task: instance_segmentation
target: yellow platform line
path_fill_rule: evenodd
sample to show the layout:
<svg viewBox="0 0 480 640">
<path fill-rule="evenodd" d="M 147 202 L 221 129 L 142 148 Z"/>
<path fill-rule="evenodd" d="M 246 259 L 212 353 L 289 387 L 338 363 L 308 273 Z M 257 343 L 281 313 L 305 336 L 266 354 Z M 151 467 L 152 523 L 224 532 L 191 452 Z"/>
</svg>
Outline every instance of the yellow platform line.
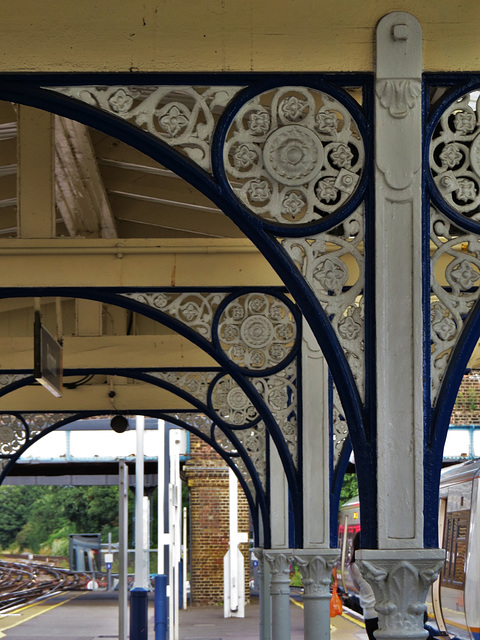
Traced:
<svg viewBox="0 0 480 640">
<path fill-rule="evenodd" d="M 353 623 L 362 628 L 366 628 L 364 623 L 345 613 L 342 613 L 341 616 L 347 620 Z M 292 598 L 290 598 L 290 602 L 296 606 L 297 606 L 302 609 L 304 609 L 304 604 Z"/>
<path fill-rule="evenodd" d="M 82 594 L 80 593 L 75 593 L 69 598 L 51 605 L 49 606 L 44 606 L 38 602 L 27 605 L 14 610 L 12 613 L 18 613 L 32 608 L 37 606 L 38 611 L 32 612 L 30 616 L 24 617 L 22 616 L 20 620 L 4 626 L 0 617 L 0 638 L 4 638 L 7 636 L 2 632 L 11 629 L 55 608 L 72 600 Z M 51 598 L 47 598 L 46 601 Z M 6 622 L 6 615 L 5 620 Z"/>
</svg>

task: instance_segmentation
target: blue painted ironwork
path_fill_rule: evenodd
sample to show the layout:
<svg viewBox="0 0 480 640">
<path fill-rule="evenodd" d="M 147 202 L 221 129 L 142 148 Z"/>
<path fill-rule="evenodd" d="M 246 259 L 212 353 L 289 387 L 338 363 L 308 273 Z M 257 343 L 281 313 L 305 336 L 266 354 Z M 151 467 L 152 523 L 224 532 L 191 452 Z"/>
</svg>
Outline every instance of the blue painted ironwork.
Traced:
<svg viewBox="0 0 480 640">
<path fill-rule="evenodd" d="M 424 218 L 428 227 L 425 244 L 425 276 L 427 280 L 424 299 L 424 309 L 427 314 L 431 304 L 429 279 L 435 277 L 430 270 L 429 239 L 431 210 L 439 211 L 445 221 L 445 236 L 453 238 L 458 245 L 464 242 L 466 251 L 465 258 L 469 258 L 473 254 L 468 245 L 480 238 L 480 224 L 470 215 L 461 212 L 463 202 L 467 204 L 474 192 L 461 194 L 455 207 L 441 193 L 440 186 L 447 195 L 455 190 L 470 188 L 466 181 L 458 181 L 453 173 L 459 161 L 455 156 L 458 152 L 463 159 L 463 164 L 467 170 L 466 148 L 460 152 L 463 144 L 471 146 L 477 124 L 478 111 L 475 116 L 473 111 L 459 102 L 463 96 L 480 88 L 480 76 L 460 74 L 429 75 L 424 78 L 424 106 L 425 134 L 423 167 L 424 203 Z M 437 546 L 438 489 L 444 446 L 449 426 L 450 418 L 457 393 L 469 359 L 480 336 L 480 301 L 478 297 L 478 285 L 472 280 L 471 285 L 466 287 L 459 285 L 461 292 L 470 296 L 472 303 L 467 314 L 461 316 L 462 326 L 455 325 L 457 336 L 456 341 L 450 340 L 451 346 L 443 376 L 436 394 L 432 396 L 430 384 L 431 376 L 426 376 L 425 402 L 427 407 L 425 425 L 425 452 L 424 456 L 425 472 L 424 489 L 425 511 L 425 546 L 430 547 Z M 452 135 L 457 126 L 460 133 L 460 147 L 454 143 L 447 144 L 442 151 L 441 161 L 447 170 L 437 175 L 435 180 L 430 162 L 431 145 L 442 125 L 452 127 Z M 459 103 L 455 122 L 441 123 L 444 115 L 451 106 Z M 425 355 L 430 354 L 430 344 L 433 339 L 430 322 L 426 321 Z M 437 88 L 442 93 L 435 103 L 431 104 L 430 96 L 434 95 Z M 428 362 L 428 371 L 435 364 Z M 449 329 L 446 323 L 443 328 L 447 333 Z M 453 292 L 447 287 L 443 287 L 446 292 Z"/>
<path fill-rule="evenodd" d="M 0 92 L 3 99 L 42 108 L 105 131 L 153 158 L 185 179 L 220 207 L 258 247 L 280 275 L 311 326 L 323 350 L 339 392 L 352 436 L 359 472 L 359 484 L 367 525 L 365 535 L 374 547 L 376 526 L 375 396 L 375 382 L 373 329 L 374 325 L 373 292 L 373 253 L 370 247 L 373 234 L 372 196 L 372 87 L 371 76 L 354 74 L 320 76 L 312 74 L 240 74 L 164 76 L 135 74 L 135 80 L 139 85 L 158 84 L 202 84 L 247 86 L 227 108 L 221 117 L 213 136 L 212 155 L 213 176 L 180 153 L 146 132 L 110 114 L 42 87 L 93 84 L 117 84 L 123 80 L 131 86 L 132 76 L 100 75 L 86 76 L 32 76 L 0 77 Z M 239 108 L 249 99 L 262 93 L 283 86 L 305 87 L 324 92 L 339 101 L 354 116 L 365 146 L 366 161 L 356 192 L 339 211 L 314 223 L 284 228 L 261 221 L 250 214 L 230 189 L 223 165 L 223 148 L 227 130 Z M 343 349 L 321 304 L 291 258 L 283 249 L 279 240 L 283 237 L 298 238 L 338 229 L 362 201 L 366 207 L 365 224 L 365 254 L 368 270 L 363 289 L 365 300 L 365 397 L 362 401 Z M 177 330 L 210 353 L 237 382 L 261 413 L 280 453 L 290 485 L 299 542 L 301 538 L 301 507 L 297 472 L 284 445 L 283 438 L 262 399 L 245 376 L 240 377 L 231 362 L 217 350 L 214 355 L 211 346 L 157 311 L 142 309 L 139 304 L 120 302 L 118 292 L 105 290 L 95 296 L 88 292 L 75 291 L 74 295 L 81 296 L 121 305 L 162 321 Z M 361 87 L 363 107 L 353 100 L 343 88 L 352 86 Z M 3 294 L 17 296 L 18 292 L 6 289 Z M 36 290 L 35 295 L 42 295 L 42 290 Z"/>
</svg>

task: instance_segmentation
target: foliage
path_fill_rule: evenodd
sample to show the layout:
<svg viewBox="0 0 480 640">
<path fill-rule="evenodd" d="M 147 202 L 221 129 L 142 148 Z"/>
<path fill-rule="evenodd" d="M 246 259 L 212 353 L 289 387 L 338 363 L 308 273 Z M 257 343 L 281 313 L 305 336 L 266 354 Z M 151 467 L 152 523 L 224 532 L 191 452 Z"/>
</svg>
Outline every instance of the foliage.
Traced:
<svg viewBox="0 0 480 640">
<path fill-rule="evenodd" d="M 358 495 L 358 487 L 357 478 L 355 473 L 348 473 L 344 475 L 344 480 L 340 496 L 340 506 L 352 498 Z"/>
<path fill-rule="evenodd" d="M 35 487 L 4 486 L 0 488 L 0 545 L 4 548 L 28 549 L 35 553 L 43 552 L 55 555 L 67 555 L 69 534 L 76 533 L 101 533 L 103 542 L 107 541 L 109 531 L 115 543 L 118 539 L 118 488 L 98 486 L 84 487 L 55 486 Z M 128 505 L 133 506 L 131 499 Z"/>
</svg>

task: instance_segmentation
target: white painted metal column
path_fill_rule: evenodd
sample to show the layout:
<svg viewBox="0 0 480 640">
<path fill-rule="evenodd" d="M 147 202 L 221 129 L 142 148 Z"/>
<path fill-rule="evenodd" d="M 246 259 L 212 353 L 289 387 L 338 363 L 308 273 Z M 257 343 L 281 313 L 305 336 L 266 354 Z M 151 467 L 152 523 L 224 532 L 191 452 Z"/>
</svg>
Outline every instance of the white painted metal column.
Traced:
<svg viewBox="0 0 480 640">
<path fill-rule="evenodd" d="M 164 420 L 158 420 L 158 458 L 157 489 L 158 511 L 157 546 L 158 550 L 157 555 L 157 574 L 164 574 L 164 549 L 167 542 L 165 532 L 165 516 L 164 512 L 165 498 L 165 425 Z"/>
<path fill-rule="evenodd" d="M 170 620 L 169 629 L 169 636 L 170 640 L 179 640 L 179 628 L 178 624 L 179 612 L 179 565 L 181 554 L 181 530 L 182 494 L 180 474 L 180 449 L 182 441 L 182 431 L 179 429 L 171 429 L 169 433 L 170 464 L 169 507 L 170 549 L 169 560 L 169 616 Z"/>
<path fill-rule="evenodd" d="M 128 636 L 128 587 L 127 583 L 128 577 L 128 475 L 128 468 L 125 461 L 120 461 L 119 466 L 119 550 L 118 554 L 119 562 L 119 640 L 127 640 Z"/>
<path fill-rule="evenodd" d="M 145 569 L 145 555 L 143 547 L 144 537 L 144 435 L 145 420 L 144 416 L 137 415 L 136 418 L 136 456 L 135 479 L 135 583 L 135 587 L 147 589 L 147 577 Z"/>
<path fill-rule="evenodd" d="M 424 638 L 422 606 L 429 586 L 442 557 L 440 550 L 423 550 L 423 325 L 422 302 L 422 195 L 421 186 L 422 130 L 421 80 L 422 72 L 422 40 L 420 26 L 415 18 L 407 13 L 395 12 L 384 17 L 377 27 L 377 46 L 375 100 L 376 221 L 375 225 L 377 406 L 378 550 L 359 551 L 358 559 L 376 594 L 380 628 L 376 633 L 376 638 Z"/>
<path fill-rule="evenodd" d="M 183 578 L 183 610 L 187 610 L 187 574 L 188 552 L 188 546 L 187 523 L 187 508 L 183 506 L 183 534 L 182 538 L 183 542 L 182 547 L 182 556 Z"/>
<path fill-rule="evenodd" d="M 229 548 L 224 558 L 224 618 L 233 617 L 245 617 L 245 575 L 243 554 L 239 550 L 239 543 L 248 541 L 248 533 L 246 538 L 239 533 L 238 528 L 238 481 L 232 469 L 229 469 Z"/>
<path fill-rule="evenodd" d="M 264 559 L 268 563 L 270 572 L 271 622 L 271 632 L 273 640 L 290 640 L 290 609 L 289 605 L 290 587 L 289 569 L 291 560 L 291 551 L 289 547 L 289 540 L 288 484 L 281 460 L 276 448 L 272 443 L 270 450 L 270 486 L 276 488 L 271 491 L 270 500 L 271 538 L 272 548 L 264 551 Z"/>
<path fill-rule="evenodd" d="M 303 417 L 302 444 L 303 464 L 304 548 L 295 550 L 294 558 L 300 570 L 304 587 L 304 636 L 306 640 L 327 640 L 330 636 L 330 577 L 339 555 L 338 549 L 330 549 L 330 509 L 329 499 L 330 487 L 329 454 L 330 449 L 328 371 L 326 363 L 317 341 L 308 325 L 304 320 L 302 345 Z"/>
</svg>

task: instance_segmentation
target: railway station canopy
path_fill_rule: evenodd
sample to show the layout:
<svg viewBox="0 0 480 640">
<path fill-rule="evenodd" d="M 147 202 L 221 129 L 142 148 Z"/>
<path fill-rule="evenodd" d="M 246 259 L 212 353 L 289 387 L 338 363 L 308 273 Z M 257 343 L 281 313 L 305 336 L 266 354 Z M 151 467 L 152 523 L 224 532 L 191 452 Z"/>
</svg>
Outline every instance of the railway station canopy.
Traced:
<svg viewBox="0 0 480 640">
<path fill-rule="evenodd" d="M 362 511 L 362 551 L 358 554 L 382 604 L 379 627 L 386 637 L 422 637 L 422 602 L 444 559 L 438 547 L 438 483 L 449 418 L 464 371 L 478 361 L 480 253 L 480 85 L 479 8 L 470 3 L 355 2 L 328 0 L 316 8 L 305 2 L 147 2 L 118 5 L 110 1 L 55 4 L 5 0 L 2 12 L 0 90 L 0 448 L 3 477 L 30 443 L 69 422 L 91 416 L 141 413 L 181 425 L 206 440 L 234 468 L 249 501 L 260 558 L 271 571 L 273 639 L 288 639 L 284 598 L 290 557 L 296 557 L 304 573 L 308 605 L 327 615 L 329 572 L 336 559 L 336 516 L 343 475 L 352 449 L 355 455 Z M 35 313 L 63 351 L 63 391 L 57 398 L 35 380 L 33 330 Z M 306 623 L 306 637 L 316 637 Z"/>
</svg>

